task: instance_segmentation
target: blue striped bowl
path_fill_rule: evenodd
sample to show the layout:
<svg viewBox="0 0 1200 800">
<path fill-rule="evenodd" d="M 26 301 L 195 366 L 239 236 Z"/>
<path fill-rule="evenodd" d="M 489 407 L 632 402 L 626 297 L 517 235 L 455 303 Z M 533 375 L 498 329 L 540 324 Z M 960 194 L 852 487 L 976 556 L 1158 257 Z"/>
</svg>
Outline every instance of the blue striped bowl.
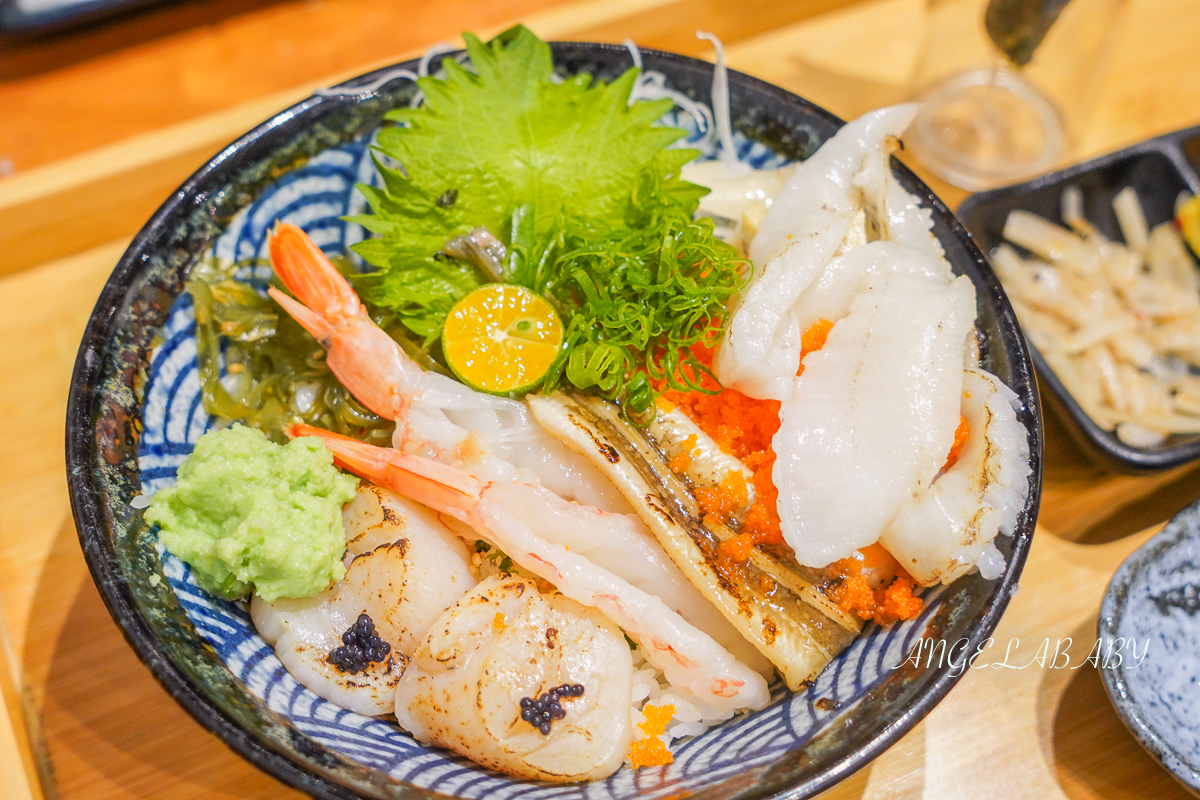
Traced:
<svg viewBox="0 0 1200 800">
<path fill-rule="evenodd" d="M 895 741 L 941 698 L 961 673 L 952 660 L 911 657 L 921 640 L 944 640 L 954 654 L 969 653 L 991 633 L 1015 585 L 1036 519 L 1041 459 L 1040 417 L 1027 353 L 1010 309 L 982 256 L 943 205 L 903 167 L 896 166 L 898 179 L 934 209 L 936 231 L 957 271 L 972 277 L 978 292 L 985 367 L 1002 377 L 1021 397 L 1034 470 L 1033 489 L 1014 538 L 1000 543 L 1009 561 L 1005 575 L 992 583 L 973 576 L 925 594 L 926 607 L 917 619 L 884 630 L 872 625 L 805 691 L 793 694 L 776 682 L 768 709 L 737 717 L 673 748 L 677 759 L 667 767 L 623 769 L 602 782 L 563 786 L 511 780 L 440 749 L 420 744 L 390 720 L 367 718 L 336 707 L 295 682 L 252 626 L 244 605 L 215 598 L 198 588 L 186 565 L 164 552 L 129 500 L 169 484 L 198 437 L 212 424 L 200 400 L 192 303 L 181 286 L 190 265 L 207 254 L 238 261 L 265 256 L 265 232 L 277 219 L 296 223 L 330 254 L 343 254 L 365 231 L 342 219 L 365 205 L 355 183 L 376 181 L 368 149 L 384 111 L 411 100 L 414 85 L 395 69 L 367 75 L 302 102 L 239 139 L 181 187 L 138 235 L 105 287 L 81 345 L 68 411 L 68 456 L 72 501 L 85 555 L 114 619 L 157 678 L 199 721 L 260 767 L 316 797 L 670 797 L 809 797 L 854 771 Z M 765 83 L 734 73 L 729 76 L 740 155 L 760 167 L 808 156 L 841 122 L 821 109 Z M 554 45 L 561 69 L 611 78 L 631 64 L 626 50 L 600 45 Z M 644 52 L 645 66 L 666 74 L 670 86 L 695 97 L 708 97 L 712 65 L 670 54 Z M 683 115 L 673 120 L 701 142 L 703 131 Z M 244 279 L 258 282 L 269 276 L 249 269 Z"/>
</svg>

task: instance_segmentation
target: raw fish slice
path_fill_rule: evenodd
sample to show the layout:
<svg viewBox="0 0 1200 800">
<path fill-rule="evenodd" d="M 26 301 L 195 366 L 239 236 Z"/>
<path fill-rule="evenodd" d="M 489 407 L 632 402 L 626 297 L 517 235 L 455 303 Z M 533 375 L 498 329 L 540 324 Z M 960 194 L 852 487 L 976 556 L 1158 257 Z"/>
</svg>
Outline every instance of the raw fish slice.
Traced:
<svg viewBox="0 0 1200 800">
<path fill-rule="evenodd" d="M 341 581 L 313 598 L 266 601 L 256 595 L 251 602 L 251 614 L 257 630 L 272 646 L 291 675 L 308 688 L 339 706 L 370 716 L 394 711 L 394 690 L 411 655 L 439 615 L 477 583 L 469 570 L 469 550 L 428 509 L 377 486 L 364 484 L 342 512 L 349 539 L 348 569 Z M 369 614 L 378 636 L 392 647 L 386 659 L 368 664 L 363 671 L 348 673 L 329 661 L 330 652 L 343 644 L 341 637 L 363 613 Z"/>
<path fill-rule="evenodd" d="M 868 154 L 862 169 L 855 177 L 855 183 L 863 191 L 863 202 L 876 238 L 919 251 L 944 263 L 944 250 L 932 231 L 932 209 L 921 207 L 919 200 L 900 185 L 891 169 L 891 155 L 898 147 L 898 139 L 885 140 L 885 146 Z"/>
<path fill-rule="evenodd" d="M 958 423 L 964 353 L 976 312 L 973 284 L 964 276 L 951 283 L 896 272 L 855 299 L 848 315 L 834 326 L 822 350 L 810 354 L 790 400 L 781 406 L 781 426 L 772 443 L 778 457 L 772 474 L 779 491 L 779 513 L 784 536 L 801 564 L 820 568 L 876 541 L 910 493 L 928 486 L 946 460 Z"/>
<path fill-rule="evenodd" d="M 855 176 L 861 170 L 869 153 L 882 149 L 885 140 L 904 131 L 915 113 L 916 105 L 904 105 L 873 112 L 846 125 L 795 170 L 773 202 L 750 246 L 750 256 L 755 268 L 755 279 L 743 294 L 727 328 L 725 338 L 713 364 L 720 382 L 755 398 L 785 400 L 791 392 L 791 380 L 800 364 L 801 332 L 788 313 L 800 295 L 849 239 L 853 245 L 863 241 L 862 231 L 856 228 L 856 220 L 861 220 L 862 193 Z"/>
<path fill-rule="evenodd" d="M 853 216 L 853 207 L 838 209 L 831 205 L 821 213 L 830 218 L 815 232 L 796 242 L 768 264 L 761 278 L 747 289 L 727 327 L 725 338 L 714 360 L 714 370 L 723 384 L 756 398 L 782 400 L 791 392 L 791 379 L 800 364 L 801 331 L 793 322 L 788 312 L 801 294 L 828 263 L 848 233 Z"/>
<path fill-rule="evenodd" d="M 964 371 L 961 413 L 970 425 L 970 434 L 953 466 L 935 479 L 931 487 L 906 503 L 879 541 L 921 585 L 948 584 L 977 566 L 986 579 L 998 578 L 1004 561 L 992 543 L 997 533 L 1011 534 L 1028 488 L 1028 447 L 1024 430 L 1014 415 L 1015 395 L 997 378 L 982 370 Z"/>
<path fill-rule="evenodd" d="M 473 591 L 439 617 L 416 652 L 395 693 L 395 709 L 398 722 L 420 740 L 440 744 L 483 765 L 520 778 L 553 781 L 569 781 L 604 778 L 623 764 L 631 739 L 632 658 L 619 629 L 594 610 L 585 608 L 557 593 L 541 594 L 533 583 L 503 573 L 484 580 Z M 560 698 L 564 718 L 552 721 L 545 735 L 522 718 L 521 699 L 535 699 L 562 685 L 583 686 L 582 695 Z"/>
<path fill-rule="evenodd" d="M 749 255 L 755 265 L 764 265 L 784 251 L 797 234 L 821 229 L 822 211 L 827 208 L 845 212 L 854 211 L 860 204 L 859 192 L 862 182 L 855 179 L 870 154 L 883 151 L 889 137 L 898 137 L 910 124 L 918 108 L 917 104 L 903 104 L 882 109 L 866 114 L 846 124 L 808 159 L 800 164 L 775 197 L 751 245 Z"/>
<path fill-rule="evenodd" d="M 854 249 L 832 260 L 818 277 L 800 297 L 792 310 L 797 329 L 803 331 L 822 319 L 835 323 L 847 314 L 855 297 L 890 275 L 902 273 L 942 281 L 948 284 L 954 277 L 948 264 L 941 258 L 934 259 L 924 253 L 883 241 L 875 241 Z"/>
</svg>

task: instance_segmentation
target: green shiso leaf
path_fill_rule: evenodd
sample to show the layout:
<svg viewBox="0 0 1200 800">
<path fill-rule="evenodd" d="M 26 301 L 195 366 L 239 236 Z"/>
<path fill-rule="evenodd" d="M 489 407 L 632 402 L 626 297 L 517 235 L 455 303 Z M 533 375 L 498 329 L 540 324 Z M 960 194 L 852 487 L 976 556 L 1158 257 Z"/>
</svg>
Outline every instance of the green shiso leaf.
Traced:
<svg viewBox="0 0 1200 800">
<path fill-rule="evenodd" d="M 638 73 L 633 68 L 606 85 L 585 75 L 556 79 L 549 47 L 524 27 L 514 28 L 490 44 L 464 33 L 471 68 L 444 60 L 445 78 L 425 77 L 417 82 L 426 99 L 421 107 L 388 113 L 395 125 L 378 134 L 376 161 L 383 187 L 360 186 L 374 213 L 353 218 L 377 236 L 353 247 L 375 270 L 356 279 L 364 299 L 388 309 L 415 334 L 431 344 L 452 305 L 488 280 L 477 268 L 439 254 L 449 240 L 483 226 L 509 249 L 504 279 L 548 296 L 567 323 L 567 345 L 542 385 L 547 392 L 564 382 L 620 400 L 631 413 L 646 414 L 660 385 L 696 382 L 678 377 L 678 366 L 696 363 L 687 348 L 706 337 L 723 320 L 723 304 L 742 284 L 742 264 L 735 251 L 712 237 L 712 225 L 691 219 L 705 189 L 679 179 L 679 168 L 699 154 L 693 150 L 668 147 L 685 133 L 657 123 L 672 106 L 671 100 L 628 102 Z"/>
</svg>

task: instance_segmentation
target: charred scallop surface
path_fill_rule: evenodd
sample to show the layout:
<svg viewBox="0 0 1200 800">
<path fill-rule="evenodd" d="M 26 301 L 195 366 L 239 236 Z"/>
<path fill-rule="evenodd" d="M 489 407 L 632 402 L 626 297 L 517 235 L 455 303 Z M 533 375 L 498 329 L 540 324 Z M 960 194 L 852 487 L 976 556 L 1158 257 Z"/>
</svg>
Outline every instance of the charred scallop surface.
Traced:
<svg viewBox="0 0 1200 800">
<path fill-rule="evenodd" d="M 294 678 L 309 689 L 340 706 L 370 716 L 394 712 L 395 689 L 411 655 L 440 614 L 474 585 L 467 548 L 430 510 L 383 488 L 363 483 L 342 512 L 347 535 L 346 572 L 344 578 L 313 598 L 267 600 L 254 596 L 250 611 L 256 627 Z"/>
<path fill-rule="evenodd" d="M 485 579 L 435 622 L 396 689 L 396 720 L 419 740 L 442 745 L 485 766 L 521 778 L 552 781 L 571 781 L 606 777 L 622 765 L 631 740 L 632 657 L 620 630 L 594 609 L 587 608 L 555 592 L 542 594 L 531 581 L 503 573 Z"/>
<path fill-rule="evenodd" d="M 626 496 L 668 554 L 688 578 L 723 615 L 775 665 L 790 689 L 797 690 L 813 679 L 861 631 L 861 622 L 838 607 L 823 590 L 830 576 L 798 565 L 785 551 L 756 548 L 746 564 L 731 564 L 718 553 L 719 545 L 737 534 L 727 523 L 702 514 L 693 495 L 693 478 L 672 473 L 667 455 L 648 432 L 627 423 L 616 406 L 595 397 L 556 395 L 529 400 L 532 411 L 542 425 L 594 461 Z M 696 463 L 698 483 L 713 469 Z M 613 460 L 605 455 L 614 451 L 620 458 Z"/>
</svg>

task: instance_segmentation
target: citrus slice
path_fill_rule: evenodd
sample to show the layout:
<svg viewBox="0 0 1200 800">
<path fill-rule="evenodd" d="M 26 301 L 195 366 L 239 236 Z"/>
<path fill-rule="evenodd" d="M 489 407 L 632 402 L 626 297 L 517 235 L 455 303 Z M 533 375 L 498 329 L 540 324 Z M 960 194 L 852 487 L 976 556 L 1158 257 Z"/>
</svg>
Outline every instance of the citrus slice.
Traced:
<svg viewBox="0 0 1200 800">
<path fill-rule="evenodd" d="M 445 321 L 442 336 L 443 354 L 452 371 L 465 383 L 475 389 L 496 394 L 510 394 L 528 391 L 543 377 L 559 353 L 563 338 L 562 325 L 555 311 L 545 299 L 519 285 L 489 284 L 470 293 L 451 309 Z"/>
</svg>

